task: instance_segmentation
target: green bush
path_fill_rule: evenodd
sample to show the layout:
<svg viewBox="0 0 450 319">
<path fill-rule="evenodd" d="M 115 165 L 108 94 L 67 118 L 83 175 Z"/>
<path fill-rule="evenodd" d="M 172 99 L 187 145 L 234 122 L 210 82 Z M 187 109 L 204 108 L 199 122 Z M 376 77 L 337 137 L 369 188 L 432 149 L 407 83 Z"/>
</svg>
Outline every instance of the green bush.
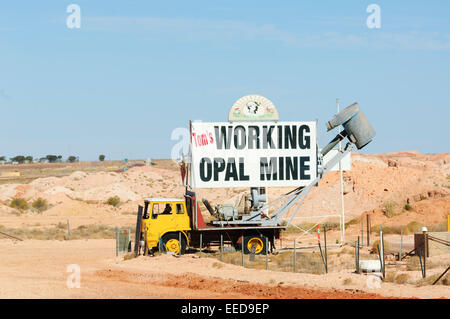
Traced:
<svg viewBox="0 0 450 319">
<path fill-rule="evenodd" d="M 406 232 L 407 234 L 411 234 L 422 231 L 421 230 L 422 224 L 416 221 L 411 221 L 413 222 L 408 223 L 406 227 Z"/>
<path fill-rule="evenodd" d="M 48 209 L 48 205 L 47 200 L 43 199 L 40 196 L 39 198 L 38 198 L 32 203 L 32 207 L 40 212 L 42 212 Z"/>
<path fill-rule="evenodd" d="M 386 217 L 390 218 L 394 216 L 395 216 L 395 206 L 396 206 L 395 202 L 392 201 L 388 201 L 384 203 L 384 213 Z"/>
<path fill-rule="evenodd" d="M 413 210 L 412 207 L 409 203 L 406 203 L 404 207 L 404 210 L 408 211 L 412 211 Z"/>
<path fill-rule="evenodd" d="M 14 208 L 20 210 L 25 210 L 29 208 L 28 202 L 25 199 L 21 198 L 15 198 L 11 201 L 10 206 L 12 208 Z"/>
<path fill-rule="evenodd" d="M 115 197 L 111 197 L 104 203 L 115 207 L 117 207 L 120 203 L 120 198 L 117 196 L 113 196 Z"/>
<path fill-rule="evenodd" d="M 378 254 L 378 247 L 380 244 L 380 240 L 377 240 L 373 243 L 372 248 L 372 252 L 376 254 Z M 390 249 L 390 247 L 389 243 L 385 240 L 383 241 L 384 245 L 384 251 L 385 255 Z"/>
</svg>

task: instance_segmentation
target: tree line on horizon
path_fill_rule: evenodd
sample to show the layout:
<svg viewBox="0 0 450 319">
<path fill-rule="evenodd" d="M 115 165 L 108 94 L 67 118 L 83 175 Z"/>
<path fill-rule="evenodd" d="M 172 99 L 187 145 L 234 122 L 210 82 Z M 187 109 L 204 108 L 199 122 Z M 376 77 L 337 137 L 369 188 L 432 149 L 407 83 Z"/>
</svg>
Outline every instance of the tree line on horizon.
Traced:
<svg viewBox="0 0 450 319">
<path fill-rule="evenodd" d="M 31 163 L 36 159 L 31 156 L 17 155 L 17 156 L 10 158 L 9 159 L 11 163 L 15 162 L 20 164 L 27 163 Z M 40 163 L 46 162 L 51 163 L 63 162 L 63 156 L 61 155 L 47 155 L 44 157 L 42 157 L 37 160 Z M 67 158 L 66 162 L 72 163 L 77 162 L 79 162 L 79 157 L 71 155 Z M 102 154 L 100 155 L 99 156 L 99 161 L 103 162 L 105 160 L 106 156 Z M 0 162 L 5 162 L 7 161 L 6 156 L 0 156 Z"/>
</svg>

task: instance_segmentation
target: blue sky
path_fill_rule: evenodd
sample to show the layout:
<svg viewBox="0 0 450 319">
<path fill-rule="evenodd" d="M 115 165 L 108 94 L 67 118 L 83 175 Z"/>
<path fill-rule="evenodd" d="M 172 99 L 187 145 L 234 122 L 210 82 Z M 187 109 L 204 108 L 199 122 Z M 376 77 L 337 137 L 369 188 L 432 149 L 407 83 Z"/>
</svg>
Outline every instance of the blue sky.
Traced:
<svg viewBox="0 0 450 319">
<path fill-rule="evenodd" d="M 376 139 L 362 152 L 375 153 L 412 150 L 428 153 L 449 152 L 448 124 L 450 117 L 450 5 L 448 1 L 173 1 L 58 1 L 4 1 L 0 3 L 0 100 L 2 131 L 0 138 L 0 154 L 10 157 L 21 154 L 39 157 L 47 154 L 78 155 L 83 160 L 96 159 L 101 152 L 111 159 L 136 158 L 168 158 L 175 142 L 170 137 L 174 128 L 188 126 L 189 120 L 226 121 L 230 105 L 245 94 L 261 94 L 272 100 L 279 110 L 281 120 L 319 120 L 319 140 L 322 147 L 332 136 L 325 133 L 324 122 L 330 119 L 336 111 L 335 98 L 341 98 L 341 108 L 357 101 L 377 131 Z M 72 2 L 81 7 L 81 29 L 70 29 L 66 27 L 67 7 Z M 366 24 L 368 4 L 377 3 L 381 9 L 381 29 L 369 29 Z"/>
</svg>

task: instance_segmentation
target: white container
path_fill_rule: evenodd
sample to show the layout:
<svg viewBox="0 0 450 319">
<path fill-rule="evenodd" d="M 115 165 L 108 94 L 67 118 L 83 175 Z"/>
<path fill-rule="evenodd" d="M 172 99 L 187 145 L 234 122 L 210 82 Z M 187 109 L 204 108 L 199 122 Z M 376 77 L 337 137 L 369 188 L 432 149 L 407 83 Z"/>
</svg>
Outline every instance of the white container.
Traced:
<svg viewBox="0 0 450 319">
<path fill-rule="evenodd" d="M 380 260 L 360 260 L 359 263 L 359 267 L 362 272 L 381 272 L 381 265 Z"/>
</svg>

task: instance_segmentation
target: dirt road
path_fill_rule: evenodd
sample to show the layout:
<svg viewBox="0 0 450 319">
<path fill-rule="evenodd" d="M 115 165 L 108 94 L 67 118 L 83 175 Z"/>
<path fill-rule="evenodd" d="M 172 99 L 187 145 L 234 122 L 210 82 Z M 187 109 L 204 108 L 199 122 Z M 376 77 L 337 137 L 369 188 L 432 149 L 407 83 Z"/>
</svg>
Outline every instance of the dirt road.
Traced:
<svg viewBox="0 0 450 319">
<path fill-rule="evenodd" d="M 238 266 L 218 263 L 217 260 L 186 255 L 179 258 L 173 256 L 143 257 L 124 261 L 122 256 L 114 257 L 115 240 L 91 240 L 49 241 L 29 240 L 21 242 L 14 242 L 10 240 L 0 240 L 0 253 L 2 260 L 0 267 L 0 298 L 322 298 L 382 298 L 386 296 L 408 297 L 412 296 L 438 298 L 448 296 L 448 288 L 443 286 L 424 289 L 418 288 L 395 288 L 386 283 L 379 290 L 364 288 L 366 280 L 364 276 L 352 274 L 331 274 L 325 275 L 297 274 L 250 269 L 244 269 Z M 80 266 L 80 288 L 68 288 L 67 281 L 73 273 L 67 272 L 68 266 L 74 264 Z M 353 285 L 343 286 L 341 282 L 344 277 L 352 277 Z"/>
</svg>

